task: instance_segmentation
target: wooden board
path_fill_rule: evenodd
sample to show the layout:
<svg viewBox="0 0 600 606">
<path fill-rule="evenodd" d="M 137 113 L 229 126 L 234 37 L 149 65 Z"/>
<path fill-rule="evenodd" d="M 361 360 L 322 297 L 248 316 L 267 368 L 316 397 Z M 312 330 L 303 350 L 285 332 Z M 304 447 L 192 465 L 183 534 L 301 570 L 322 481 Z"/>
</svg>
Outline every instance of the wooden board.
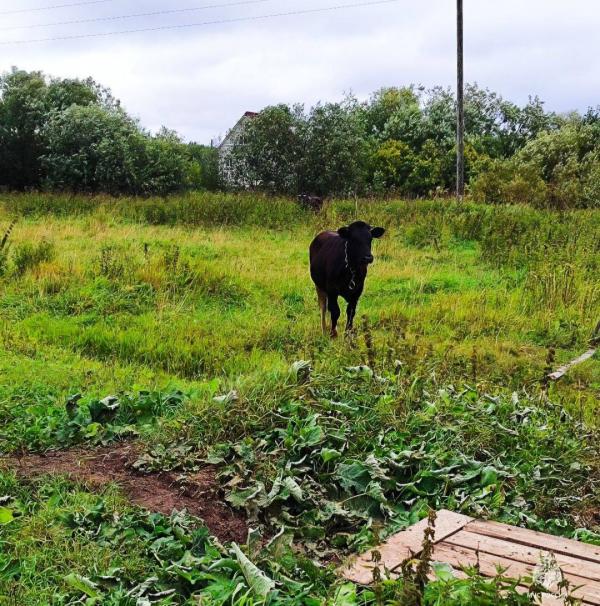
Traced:
<svg viewBox="0 0 600 606">
<path fill-rule="evenodd" d="M 583 543 L 565 538 L 495 522 L 474 520 L 469 526 L 469 530 L 478 534 L 503 539 L 520 544 L 543 548 L 558 554 L 565 554 L 600 564 L 600 546 Z"/>
<path fill-rule="evenodd" d="M 600 547 L 499 523 L 482 521 L 444 510 L 438 512 L 435 528 L 433 560 L 447 563 L 456 569 L 457 576 L 462 576 L 461 567 L 478 565 L 483 576 L 494 576 L 500 568 L 505 569 L 504 574 L 512 578 L 531 577 L 543 558 L 552 553 L 564 576 L 571 583 L 573 596 L 581 600 L 584 605 L 600 606 Z M 398 570 L 403 561 L 420 553 L 427 520 L 422 520 L 406 530 L 396 534 L 376 549 L 370 550 L 341 569 L 341 573 L 346 579 L 365 585 L 372 583 L 374 563 L 373 558 L 375 550 L 380 553 L 379 569 L 385 568 L 393 573 Z M 564 603 L 562 599 L 549 593 L 544 595 L 541 604 L 551 606 Z M 525 580 L 519 590 L 526 591 Z"/>
<path fill-rule="evenodd" d="M 556 381 L 563 377 L 571 368 L 584 362 L 593 357 L 597 350 L 595 347 L 590 349 L 575 359 L 557 369 L 556 371 L 549 374 L 547 376 L 549 380 Z"/>
<path fill-rule="evenodd" d="M 480 552 L 478 560 L 476 551 L 443 542 L 435 545 L 433 557 L 435 561 L 445 562 L 454 567 L 467 566 L 475 566 L 479 560 L 480 572 L 485 576 L 495 576 L 499 567 L 505 570 L 504 575 L 512 578 L 531 577 L 536 564 L 527 564 L 507 557 Z M 582 600 L 584 604 L 591 604 L 596 605 L 600 604 L 600 583 L 573 575 L 565 574 L 574 587 L 580 587 L 573 592 L 573 596 Z"/>
<path fill-rule="evenodd" d="M 504 557 L 519 562 L 536 565 L 540 562 L 542 554 L 547 554 L 552 551 L 548 548 L 530 546 L 482 535 L 472 532 L 468 526 L 467 528 L 446 539 L 444 543 L 485 553 Z M 557 562 L 564 573 L 577 575 L 588 579 L 596 580 L 598 572 L 598 565 L 575 557 L 554 552 Z"/>
<path fill-rule="evenodd" d="M 357 583 L 365 585 L 372 581 L 374 564 L 373 557 L 375 551 L 379 552 L 383 564 L 392 569 L 411 556 L 421 551 L 423 540 L 423 535 L 428 523 L 426 518 L 406 530 L 391 537 L 378 548 L 368 551 L 353 562 L 350 562 L 348 567 L 343 572 L 344 577 Z M 470 517 L 445 510 L 441 510 L 438 514 L 435 527 L 435 542 L 439 541 L 458 531 L 471 521 Z M 392 566 L 388 563 L 396 563 Z"/>
</svg>

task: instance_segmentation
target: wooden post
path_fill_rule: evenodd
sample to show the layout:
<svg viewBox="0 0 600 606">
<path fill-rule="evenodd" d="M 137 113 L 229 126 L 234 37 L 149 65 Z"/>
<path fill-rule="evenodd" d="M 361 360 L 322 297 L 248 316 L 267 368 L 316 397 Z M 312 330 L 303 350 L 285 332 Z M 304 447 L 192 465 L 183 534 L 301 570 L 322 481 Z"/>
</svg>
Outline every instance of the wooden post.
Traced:
<svg viewBox="0 0 600 606">
<path fill-rule="evenodd" d="M 457 0 L 457 140 L 456 144 L 457 148 L 456 177 L 456 196 L 458 201 L 462 200 L 464 196 L 464 73 L 463 50 L 463 0 Z"/>
</svg>

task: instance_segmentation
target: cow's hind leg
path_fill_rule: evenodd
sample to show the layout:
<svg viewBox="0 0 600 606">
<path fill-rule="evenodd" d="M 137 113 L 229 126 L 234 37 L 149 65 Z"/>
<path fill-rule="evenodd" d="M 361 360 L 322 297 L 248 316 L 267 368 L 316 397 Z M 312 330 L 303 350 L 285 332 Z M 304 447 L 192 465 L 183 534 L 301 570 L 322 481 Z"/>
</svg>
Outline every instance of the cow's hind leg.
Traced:
<svg viewBox="0 0 600 606">
<path fill-rule="evenodd" d="M 327 303 L 331 316 L 331 329 L 330 334 L 333 338 L 337 337 L 337 323 L 340 316 L 340 308 L 338 302 L 338 298 L 337 294 L 327 294 Z"/>
<path fill-rule="evenodd" d="M 327 304 L 327 296 L 326 292 L 317 287 L 316 288 L 318 299 L 319 306 L 321 314 L 321 325 L 323 334 L 327 334 L 327 324 L 326 320 Z"/>
</svg>

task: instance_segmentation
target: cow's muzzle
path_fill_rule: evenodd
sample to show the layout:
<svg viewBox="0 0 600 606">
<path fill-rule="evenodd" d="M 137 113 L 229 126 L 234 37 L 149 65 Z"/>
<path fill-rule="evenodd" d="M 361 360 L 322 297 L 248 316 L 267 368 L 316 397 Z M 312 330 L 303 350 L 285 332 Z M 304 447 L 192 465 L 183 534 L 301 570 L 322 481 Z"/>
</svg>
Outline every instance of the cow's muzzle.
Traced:
<svg viewBox="0 0 600 606">
<path fill-rule="evenodd" d="M 368 255 L 364 257 L 363 260 L 365 264 L 371 264 L 374 260 L 374 259 L 373 255 Z"/>
</svg>

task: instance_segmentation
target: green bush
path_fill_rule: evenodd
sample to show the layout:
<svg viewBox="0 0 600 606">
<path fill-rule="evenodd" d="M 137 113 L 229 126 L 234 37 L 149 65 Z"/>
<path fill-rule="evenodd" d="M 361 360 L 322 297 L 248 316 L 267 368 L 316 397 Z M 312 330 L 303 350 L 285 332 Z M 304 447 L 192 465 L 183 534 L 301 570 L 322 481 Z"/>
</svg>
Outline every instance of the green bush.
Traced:
<svg viewBox="0 0 600 606">
<path fill-rule="evenodd" d="M 14 270 L 17 275 L 20 276 L 44 262 L 52 260 L 55 251 L 53 243 L 44 240 L 36 244 L 26 243 L 16 246 L 13 258 Z"/>
<path fill-rule="evenodd" d="M 198 166 L 188 159 L 185 148 L 175 134 L 163 129 L 156 137 L 151 137 L 140 131 L 139 126 L 120 109 L 112 110 L 96 106 L 72 106 L 62 112 L 53 114 L 44 130 L 46 153 L 41 157 L 46 176 L 45 185 L 52 190 L 103 192 L 114 194 L 132 193 L 164 195 L 193 185 L 200 178 L 193 169 Z"/>
<path fill-rule="evenodd" d="M 163 129 L 155 136 L 151 136 L 130 118 L 108 91 L 91 80 L 63 80 L 49 79 L 40 72 L 27 72 L 14 69 L 0 77 L 0 185 L 12 189 L 21 189 L 42 186 L 51 190 L 159 195 L 201 185 L 201 164 L 193 159 L 191 151 L 173 132 Z"/>
<path fill-rule="evenodd" d="M 475 201 L 496 204 L 529 204 L 538 208 L 546 207 L 549 202 L 549 188 L 542 178 L 538 169 L 533 164 L 520 164 L 514 159 L 508 160 L 495 160 L 489 163 L 487 169 L 481 172 L 474 180 L 471 185 L 471 192 Z"/>
<path fill-rule="evenodd" d="M 374 153 L 372 157 L 372 165 L 374 185 L 376 191 L 382 191 L 390 189 L 401 191 L 414 166 L 414 154 L 410 147 L 403 141 L 389 140 L 382 143 Z"/>
<path fill-rule="evenodd" d="M 197 172 L 197 179 L 195 182 L 199 188 L 214 191 L 219 189 L 222 185 L 219 173 L 219 155 L 218 148 L 194 143 L 189 143 L 187 150 L 194 164 L 194 171 Z"/>
<path fill-rule="evenodd" d="M 92 80 L 49 79 L 43 73 L 15 70 L 0 76 L 0 187 L 19 190 L 42 187 L 48 190 L 97 194 L 160 196 L 186 190 L 253 189 L 281 195 L 310 193 L 327 196 L 347 196 L 396 193 L 410 197 L 442 196 L 455 188 L 455 100 L 452 91 L 438 86 L 428 90 L 414 86 L 383 88 L 362 104 L 350 94 L 340 103 L 319 103 L 307 110 L 301 105 L 279 105 L 268 107 L 244 123 L 244 131 L 235 139 L 231 156 L 232 179 L 223 182 L 218 149 L 193 143 L 185 145 L 174 132 L 163 128 L 153 137 L 126 113 L 110 93 Z M 560 117 L 544 110 L 543 103 L 535 97 L 521 108 L 489 90 L 467 84 L 465 92 L 465 174 L 475 201 L 489 203 L 529 204 L 539 208 L 590 208 L 600 206 L 600 110 Z M 153 201 L 144 210 L 145 220 L 160 223 L 173 222 L 175 212 Z"/>
<path fill-rule="evenodd" d="M 472 180 L 471 191 L 476 201 L 492 203 L 526 203 L 538 207 L 549 207 L 559 209 L 600 207 L 600 148 L 599 144 L 600 126 L 596 124 L 586 124 L 575 118 L 557 130 L 542 133 L 530 141 L 512 158 L 492 161 Z"/>
<path fill-rule="evenodd" d="M 449 192 L 455 186 L 455 101 L 451 91 L 438 87 L 428 90 L 410 86 L 401 88 L 385 88 L 378 91 L 364 104 L 349 96 L 341 103 L 320 103 L 306 112 L 302 106 L 280 105 L 264 109 L 256 118 L 246 121 L 243 134 L 234 143 L 233 153 L 235 184 L 274 192 L 291 194 L 309 191 L 326 195 L 396 192 L 413 197 Z M 502 159 L 510 157 L 539 134 L 557 125 L 557 117 L 545 111 L 539 99 L 533 99 L 522 108 L 510 103 L 491 91 L 469 84 L 466 89 L 466 133 L 465 170 L 467 179 L 477 177 L 481 171 L 481 158 Z"/>
</svg>

